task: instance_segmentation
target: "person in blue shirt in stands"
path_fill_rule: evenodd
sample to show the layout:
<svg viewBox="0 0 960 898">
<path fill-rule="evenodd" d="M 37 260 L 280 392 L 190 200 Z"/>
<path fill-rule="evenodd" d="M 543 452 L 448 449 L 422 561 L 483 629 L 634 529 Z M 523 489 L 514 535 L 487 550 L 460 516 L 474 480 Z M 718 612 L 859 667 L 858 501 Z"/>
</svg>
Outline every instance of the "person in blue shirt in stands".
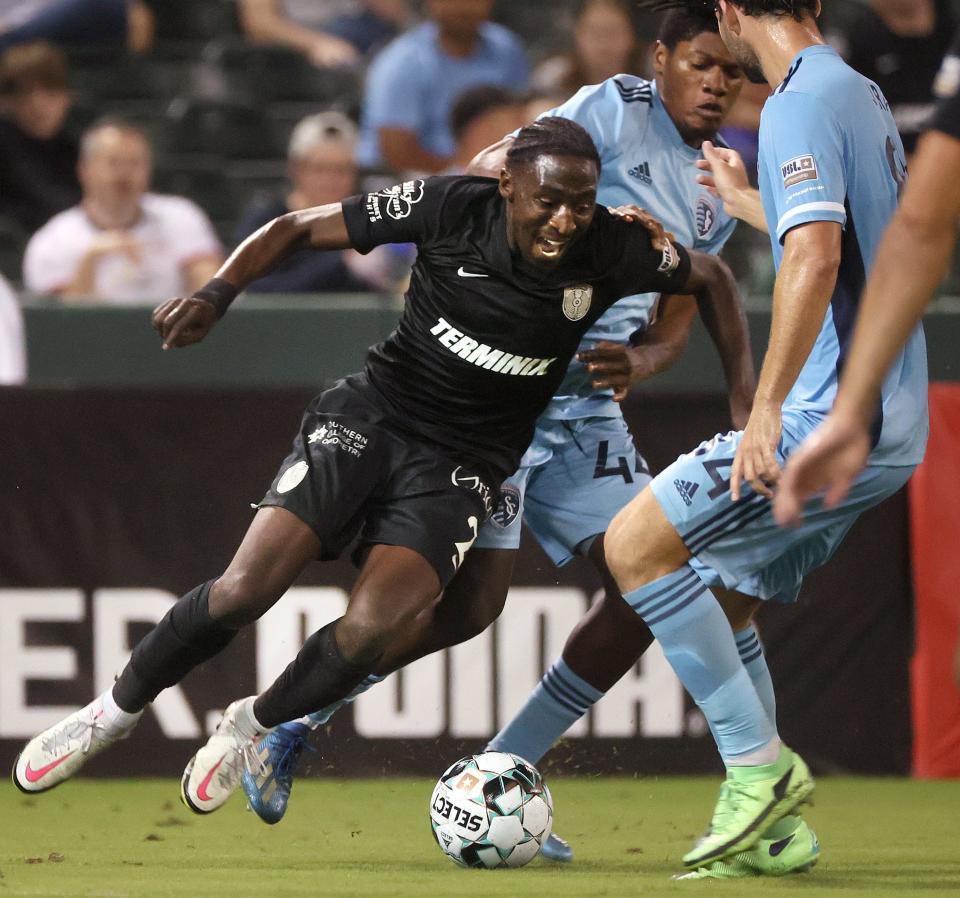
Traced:
<svg viewBox="0 0 960 898">
<path fill-rule="evenodd" d="M 426 0 L 425 9 L 430 19 L 394 40 L 375 58 L 368 72 L 362 107 L 359 163 L 366 168 L 389 167 L 398 171 L 441 172 L 449 166 L 456 147 L 450 124 L 450 113 L 456 98 L 469 88 L 479 84 L 502 85 L 523 92 L 529 80 L 529 64 L 521 40 L 508 29 L 488 21 L 494 0 Z"/>
</svg>

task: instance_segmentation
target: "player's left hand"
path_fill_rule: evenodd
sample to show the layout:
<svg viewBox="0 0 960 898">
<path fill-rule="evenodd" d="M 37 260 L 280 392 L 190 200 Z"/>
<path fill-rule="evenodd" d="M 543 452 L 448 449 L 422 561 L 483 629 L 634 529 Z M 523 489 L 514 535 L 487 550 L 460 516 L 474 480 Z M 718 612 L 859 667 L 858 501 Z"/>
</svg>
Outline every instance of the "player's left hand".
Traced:
<svg viewBox="0 0 960 898">
<path fill-rule="evenodd" d="M 614 401 L 620 402 L 625 398 L 632 383 L 655 373 L 651 365 L 647 363 L 646 357 L 641 348 L 608 341 L 601 341 L 592 349 L 583 351 L 577 354 L 578 360 L 585 364 L 595 389 L 612 389 Z"/>
<path fill-rule="evenodd" d="M 774 504 L 774 518 L 780 526 L 797 524 L 802 520 L 804 503 L 815 494 L 825 491 L 824 505 L 829 508 L 838 504 L 847 494 L 855 478 L 864 469 L 870 450 L 870 442 L 867 430 L 853 417 L 839 414 L 834 410 L 788 459 Z"/>
<path fill-rule="evenodd" d="M 738 501 L 741 497 L 741 487 L 745 481 L 758 493 L 769 498 L 773 498 L 773 489 L 782 474 L 775 454 L 782 428 L 781 408 L 779 404 L 755 402 L 732 466 L 730 488 L 732 501 Z"/>
<path fill-rule="evenodd" d="M 203 339 L 219 319 L 212 302 L 195 297 L 187 298 L 178 297 L 164 302 L 154 310 L 152 317 L 152 325 L 162 338 L 162 346 L 164 350 L 190 345 Z"/>
<path fill-rule="evenodd" d="M 654 249 L 662 251 L 667 249 L 668 242 L 677 241 L 673 234 L 665 229 L 660 221 L 647 211 L 634 204 L 626 204 L 616 207 L 608 207 L 608 211 L 614 216 L 628 222 L 640 223 L 650 234 L 651 244 Z"/>
</svg>

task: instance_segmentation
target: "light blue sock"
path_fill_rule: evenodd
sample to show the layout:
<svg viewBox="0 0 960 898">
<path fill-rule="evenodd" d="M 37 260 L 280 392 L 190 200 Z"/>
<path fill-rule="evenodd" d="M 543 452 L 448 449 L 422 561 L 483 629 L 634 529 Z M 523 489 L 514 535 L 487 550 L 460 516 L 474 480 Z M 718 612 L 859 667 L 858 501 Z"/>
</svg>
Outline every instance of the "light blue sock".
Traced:
<svg viewBox="0 0 960 898">
<path fill-rule="evenodd" d="M 776 701 L 774 688 L 762 645 L 754 626 L 750 625 L 745 629 L 735 632 L 734 635 L 741 660 L 751 679 L 769 720 L 776 725 Z"/>
<path fill-rule="evenodd" d="M 680 680 L 706 717 L 724 762 L 735 762 L 735 758 L 760 750 L 776 737 L 776 731 L 741 660 L 733 634 L 721 607 L 691 567 L 685 564 L 677 570 L 623 596 L 648 625 Z"/>
<path fill-rule="evenodd" d="M 386 677 L 371 674 L 363 680 L 345 697 L 310 715 L 304 719 L 305 725 L 312 729 L 316 729 L 327 723 L 334 714 L 342 707 L 353 702 L 358 696 L 367 691 L 373 686 L 382 681 Z"/>
<path fill-rule="evenodd" d="M 562 734 L 605 694 L 575 674 L 561 657 L 549 669 L 531 694 L 524 706 L 514 717 L 488 744 L 487 750 L 508 752 L 518 755 L 535 765 Z"/>
</svg>

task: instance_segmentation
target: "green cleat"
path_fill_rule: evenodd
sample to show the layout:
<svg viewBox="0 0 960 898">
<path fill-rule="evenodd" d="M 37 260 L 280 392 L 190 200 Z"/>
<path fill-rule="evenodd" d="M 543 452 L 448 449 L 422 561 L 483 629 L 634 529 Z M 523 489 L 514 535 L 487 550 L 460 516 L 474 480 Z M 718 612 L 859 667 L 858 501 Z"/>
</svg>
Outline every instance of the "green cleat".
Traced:
<svg viewBox="0 0 960 898">
<path fill-rule="evenodd" d="M 673 878 L 680 880 L 705 879 L 728 879 L 761 876 L 781 876 L 807 872 L 818 862 L 821 847 L 816 835 L 803 820 L 799 820 L 795 830 L 787 836 L 777 839 L 761 838 L 753 848 L 679 876 Z"/>
<path fill-rule="evenodd" d="M 756 844 L 767 829 L 798 806 L 808 800 L 814 789 L 814 782 L 805 762 L 788 748 L 782 745 L 779 758 L 773 764 L 749 767 L 732 767 L 728 769 L 708 832 L 683 858 L 684 866 L 698 870 L 714 862 L 750 849 Z"/>
</svg>

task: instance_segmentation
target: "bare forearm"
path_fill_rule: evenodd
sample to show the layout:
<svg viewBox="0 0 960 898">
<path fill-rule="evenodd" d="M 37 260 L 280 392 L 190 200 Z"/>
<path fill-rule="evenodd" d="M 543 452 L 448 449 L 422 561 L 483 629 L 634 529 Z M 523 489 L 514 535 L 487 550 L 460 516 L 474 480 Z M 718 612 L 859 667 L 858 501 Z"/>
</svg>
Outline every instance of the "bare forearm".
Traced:
<svg viewBox="0 0 960 898">
<path fill-rule="evenodd" d="M 680 295 L 661 297 L 657 319 L 636 342 L 632 352 L 642 354 L 643 363 L 641 367 L 643 379 L 657 374 L 669 368 L 682 353 L 688 342 L 690 328 L 696 311 L 692 297 Z"/>
<path fill-rule="evenodd" d="M 345 249 L 351 246 L 340 203 L 288 213 L 269 222 L 241 243 L 218 270 L 216 276 L 228 282 L 240 291 L 253 281 L 267 274 L 292 254 L 302 249 L 332 250 Z"/>
<path fill-rule="evenodd" d="M 749 404 L 756 387 L 756 375 L 750 340 L 749 325 L 735 279 L 727 266 L 718 260 L 709 283 L 695 294 L 699 313 L 720 357 L 729 392 Z"/>
<path fill-rule="evenodd" d="M 731 193 L 724 201 L 725 210 L 730 215 L 749 224 L 756 229 L 764 233 L 769 232 L 759 192 L 756 188 L 746 187 Z"/>
<path fill-rule="evenodd" d="M 278 13 L 274 0 L 241 0 L 238 9 L 244 29 L 251 40 L 260 43 L 284 45 L 308 53 L 316 42 L 317 34 L 311 30 L 288 20 Z"/>
<path fill-rule="evenodd" d="M 770 339 L 761 370 L 755 400 L 777 407 L 781 406 L 797 379 L 819 334 L 836 281 L 838 266 L 834 261 L 805 257 L 799 254 L 789 258 L 786 254 L 778 274 L 774 292 Z"/>
</svg>

